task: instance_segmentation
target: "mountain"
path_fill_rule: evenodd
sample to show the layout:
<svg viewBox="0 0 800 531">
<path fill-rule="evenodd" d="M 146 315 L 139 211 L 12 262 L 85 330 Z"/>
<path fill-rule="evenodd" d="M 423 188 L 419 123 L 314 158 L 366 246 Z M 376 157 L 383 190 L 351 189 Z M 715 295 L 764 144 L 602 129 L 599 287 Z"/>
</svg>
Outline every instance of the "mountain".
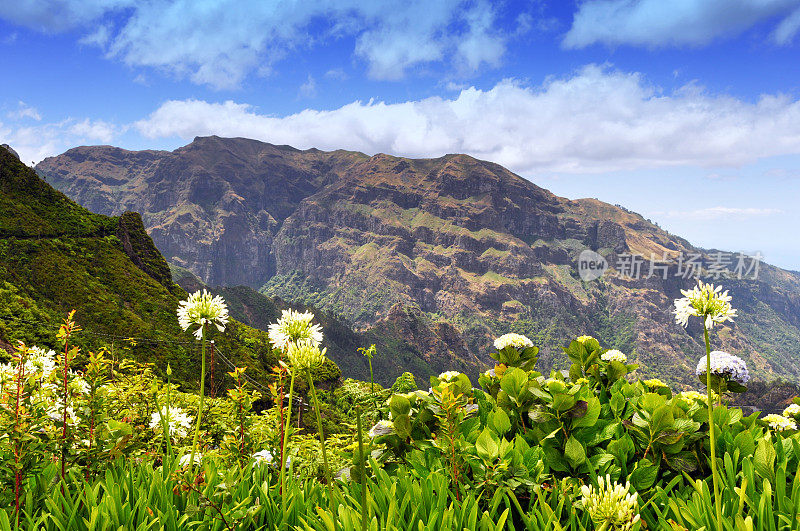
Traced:
<svg viewBox="0 0 800 531">
<path fill-rule="evenodd" d="M 119 360 L 126 357 L 153 364 L 157 373 L 163 376 L 167 363 L 173 367 L 173 380 L 187 389 L 198 388 L 199 343 L 178 325 L 176 311 L 179 301 L 187 294 L 172 281 L 169 267 L 146 232 L 140 216 L 130 212 L 114 217 L 95 214 L 78 205 L 43 181 L 8 149 L 0 147 L 0 347 L 9 353 L 19 339 L 29 344 L 58 349 L 55 335 L 62 320 L 70 310 L 76 309 L 75 319 L 83 330 L 76 334 L 73 343 L 82 347 L 82 354 L 75 362 L 80 367 L 88 350 L 109 349 L 109 357 Z M 263 382 L 276 361 L 264 332 L 231 320 L 224 333 L 211 332 L 219 351 L 237 365 L 246 365 L 250 376 Z M 338 368 L 331 362 L 321 374 L 335 378 L 340 374 Z M 224 383 L 224 370 L 218 370 L 217 384 Z"/>
<path fill-rule="evenodd" d="M 592 199 L 569 200 L 557 196 L 498 165 L 463 155 L 417 160 L 380 154 L 373 156 L 344 151 L 301 150 L 237 138 L 204 137 L 174 151 L 133 152 L 106 146 L 76 148 L 41 162 L 35 169 L 56 187 L 83 205 L 105 214 L 139 210 L 154 242 L 170 262 L 186 268 L 211 285 L 248 285 L 274 297 L 319 308 L 361 330 L 387 331 L 417 346 L 416 358 L 441 367 L 448 359 L 477 367 L 488 360 L 492 337 L 509 330 L 527 334 L 542 348 L 543 367 L 558 367 L 564 360 L 559 348 L 576 335 L 592 334 L 609 347 L 619 348 L 642 366 L 640 373 L 687 385 L 694 384 L 694 365 L 703 351 L 702 329 L 694 322 L 687 331 L 675 324 L 670 312 L 673 299 L 694 282 L 677 274 L 683 266 L 675 258 L 695 254 L 705 262 L 704 273 L 713 273 L 714 259 L 721 251 L 700 249 L 623 208 Z M 714 331 L 714 345 L 743 357 L 759 378 L 800 381 L 797 346 L 800 336 L 800 275 L 761 263 L 757 279 L 732 277 L 718 280 L 730 289 L 740 316 L 734 325 Z M 604 256 L 614 274 L 583 282 L 576 269 L 577 257 L 586 249 Z M 646 257 L 638 279 L 620 274 L 632 255 Z M 670 256 L 664 270 L 654 269 L 648 279 L 650 257 Z"/>
</svg>

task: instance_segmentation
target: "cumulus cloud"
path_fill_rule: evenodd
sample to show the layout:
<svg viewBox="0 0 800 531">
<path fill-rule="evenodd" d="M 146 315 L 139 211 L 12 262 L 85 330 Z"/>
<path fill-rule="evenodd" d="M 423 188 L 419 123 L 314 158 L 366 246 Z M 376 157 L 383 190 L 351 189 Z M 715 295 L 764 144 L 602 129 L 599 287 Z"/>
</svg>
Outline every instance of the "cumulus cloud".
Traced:
<svg viewBox="0 0 800 531">
<path fill-rule="evenodd" d="M 222 88 L 237 87 L 250 72 L 269 73 L 271 65 L 298 49 L 309 49 L 347 36 L 354 39 L 354 55 L 365 62 L 370 76 L 380 79 L 399 79 L 410 69 L 434 63 L 456 66 L 461 71 L 472 72 L 485 65 L 496 66 L 505 52 L 507 38 L 497 26 L 495 8 L 486 0 L 329 0 L 273 2 L 258 0 L 222 0 L 200 4 L 193 0 L 154 0 L 147 2 L 128 0 L 32 0 L 0 4 L 0 17 L 38 30 L 53 32 L 77 28 L 89 31 L 80 42 L 101 47 L 109 57 L 118 58 L 130 65 L 163 69 L 201 84 Z"/>
<path fill-rule="evenodd" d="M 383 152 L 415 157 L 434 157 L 449 153 L 465 153 L 499 163 L 525 175 L 540 172 L 579 173 L 690 165 L 708 167 L 744 165 L 763 157 L 800 153 L 800 102 L 786 95 L 765 95 L 753 103 L 726 96 L 710 95 L 693 84 L 668 94 L 646 82 L 642 76 L 590 64 L 570 77 L 550 79 L 538 86 L 527 86 L 513 80 L 504 80 L 489 90 L 466 88 L 450 99 L 438 97 L 392 104 L 376 101 L 356 101 L 333 110 L 308 109 L 283 117 L 263 114 L 248 104 L 229 101 L 219 103 L 196 100 L 170 100 L 133 126 L 143 135 L 150 138 L 177 137 L 189 139 L 199 135 L 242 136 L 300 148 L 349 149 L 372 153 Z"/>
<path fill-rule="evenodd" d="M 19 101 L 16 109 L 7 113 L 7 117 L 14 120 L 19 120 L 27 118 L 37 121 L 41 121 L 41 116 L 37 109 L 33 107 L 28 105 L 24 101 Z"/>
<path fill-rule="evenodd" d="M 0 123 L 0 144 L 8 144 L 19 153 L 22 161 L 28 163 L 41 161 L 45 157 L 55 155 L 78 145 L 105 143 L 110 143 L 124 128 L 99 120 L 82 120 L 69 119 L 59 122 L 38 124 L 33 126 L 21 125 L 17 123 Z"/>
<path fill-rule="evenodd" d="M 709 220 L 732 219 L 738 219 L 769 216 L 783 213 L 783 210 L 772 208 L 760 208 L 750 207 L 742 208 L 718 206 L 687 211 L 672 211 L 661 213 L 653 213 L 653 215 L 662 215 L 672 218 L 678 218 L 694 220 Z"/>
<path fill-rule="evenodd" d="M 704 45 L 717 38 L 736 35 L 758 23 L 776 17 L 784 17 L 799 5 L 797 0 L 590 0 L 581 4 L 574 16 L 573 23 L 562 43 L 566 48 L 581 48 L 596 43 L 612 45 L 627 44 L 660 47 L 658 46 Z M 795 35 L 799 22 L 787 26 L 774 35 L 777 41 L 788 39 L 784 35 Z M 779 28 L 790 20 L 786 18 Z"/>
</svg>

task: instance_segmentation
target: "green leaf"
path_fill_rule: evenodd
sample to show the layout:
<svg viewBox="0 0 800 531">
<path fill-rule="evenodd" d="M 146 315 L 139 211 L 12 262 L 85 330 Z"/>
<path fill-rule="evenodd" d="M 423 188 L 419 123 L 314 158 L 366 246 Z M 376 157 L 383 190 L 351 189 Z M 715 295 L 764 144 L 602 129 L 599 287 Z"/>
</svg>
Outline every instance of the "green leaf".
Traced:
<svg viewBox="0 0 800 531">
<path fill-rule="evenodd" d="M 762 477 L 770 481 L 774 481 L 774 465 L 776 456 L 776 452 L 771 442 L 767 439 L 760 439 L 757 446 L 754 454 L 753 463 L 756 472 Z"/>
<path fill-rule="evenodd" d="M 516 367 L 512 367 L 503 374 L 500 383 L 501 389 L 511 397 L 515 398 L 519 398 L 523 392 L 527 387 L 528 377 L 526 372 Z"/>
<path fill-rule="evenodd" d="M 576 439 L 571 435 L 566 444 L 564 453 L 565 457 L 572 467 L 575 468 L 586 462 L 586 454 L 584 446 Z"/>
<path fill-rule="evenodd" d="M 475 444 L 476 451 L 480 457 L 486 461 L 493 461 L 498 456 L 499 450 L 499 446 L 495 440 L 495 436 L 489 428 L 485 428 L 478 437 Z"/>
<path fill-rule="evenodd" d="M 400 415 L 393 418 L 393 425 L 397 433 L 400 437 L 405 439 L 410 436 L 411 430 L 411 423 L 409 415 Z"/>
<path fill-rule="evenodd" d="M 752 455 L 755 450 L 755 443 L 754 439 L 752 435 L 749 431 L 743 431 L 735 436 L 734 441 L 734 446 L 739 449 L 741 457 L 748 456 Z"/>
<path fill-rule="evenodd" d="M 639 466 L 631 473 L 630 478 L 631 483 L 635 490 L 640 492 L 649 489 L 654 484 L 658 474 L 658 467 L 650 465 L 648 460 L 643 460 L 638 463 L 646 462 L 648 464 L 644 466 Z"/>
<path fill-rule="evenodd" d="M 590 397 L 585 403 L 587 404 L 586 412 L 583 416 L 573 423 L 573 428 L 594 426 L 599 418 L 602 407 L 598 398 L 594 397 Z"/>
<path fill-rule="evenodd" d="M 411 406 L 408 398 L 398 394 L 393 394 L 389 401 L 389 407 L 391 412 L 393 416 L 399 416 L 408 414 Z"/>
<path fill-rule="evenodd" d="M 509 417 L 506 412 L 502 408 L 498 408 L 491 414 L 490 419 L 490 423 L 492 427 L 499 436 L 501 436 L 508 432 L 511 427 L 511 423 Z"/>
</svg>

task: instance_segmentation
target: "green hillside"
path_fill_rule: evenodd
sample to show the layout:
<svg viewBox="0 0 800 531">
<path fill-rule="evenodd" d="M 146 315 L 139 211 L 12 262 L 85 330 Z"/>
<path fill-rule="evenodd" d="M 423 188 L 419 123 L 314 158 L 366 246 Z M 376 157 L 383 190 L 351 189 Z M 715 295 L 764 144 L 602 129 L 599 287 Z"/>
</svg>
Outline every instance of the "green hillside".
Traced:
<svg viewBox="0 0 800 531">
<path fill-rule="evenodd" d="M 108 217 L 91 213 L 52 188 L 7 150 L 0 148 L 0 345 L 8 351 L 19 339 L 31 344 L 55 348 L 58 325 L 71 309 L 76 309 L 76 318 L 83 330 L 75 341 L 84 351 L 107 347 L 117 359 L 127 357 L 153 364 L 160 375 L 168 363 L 172 365 L 174 379 L 189 389 L 197 387 L 199 355 L 197 343 L 192 336 L 179 328 L 175 312 L 178 301 L 187 294 L 172 281 L 168 266 L 145 231 L 138 213 L 126 213 L 118 217 Z M 235 364 L 248 366 L 250 376 L 264 383 L 275 358 L 269 347 L 266 332 L 232 321 L 224 333 L 212 332 L 218 350 Z M 338 377 L 338 369 L 332 365 L 324 368 L 326 376 Z M 225 374 L 223 366 L 217 374 Z"/>
</svg>

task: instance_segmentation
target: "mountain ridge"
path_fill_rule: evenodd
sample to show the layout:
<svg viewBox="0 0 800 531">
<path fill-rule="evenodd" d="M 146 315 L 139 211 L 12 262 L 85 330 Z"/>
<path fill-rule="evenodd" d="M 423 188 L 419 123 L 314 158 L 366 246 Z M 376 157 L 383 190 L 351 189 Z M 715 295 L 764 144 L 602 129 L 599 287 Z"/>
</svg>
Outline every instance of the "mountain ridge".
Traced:
<svg viewBox="0 0 800 531">
<path fill-rule="evenodd" d="M 487 363 L 492 337 L 509 330 L 527 334 L 542 347 L 543 367 L 558 367 L 560 348 L 571 336 L 597 334 L 606 346 L 620 348 L 643 365 L 643 373 L 692 386 L 695 360 L 703 351 L 697 327 L 679 328 L 670 315 L 672 300 L 694 282 L 677 275 L 676 254 L 700 253 L 708 268 L 713 253 L 693 246 L 629 210 L 589 198 L 571 200 L 559 197 L 498 165 L 457 153 L 433 159 L 411 159 L 382 154 L 372 156 L 346 151 L 297 150 L 251 140 L 202 137 L 172 152 L 147 152 L 147 164 L 137 162 L 137 152 L 117 153 L 110 159 L 104 149 L 77 148 L 37 164 L 37 171 L 77 201 L 111 210 L 122 208 L 140 210 L 153 241 L 171 262 L 186 267 L 207 283 L 225 285 L 246 284 L 272 296 L 321 308 L 363 331 L 409 307 L 426 317 L 430 331 L 441 325 L 455 328 L 442 336 L 466 344 L 467 356 Z M 757 375 L 800 379 L 793 345 L 800 340 L 800 277 L 763 263 L 759 280 L 725 279 L 741 309 L 741 318 L 730 328 L 716 332 L 720 347 L 745 357 Z M 620 258 L 673 256 L 665 278 L 645 278 L 646 262 L 638 279 L 607 275 L 592 282 L 582 282 L 575 268 L 578 254 L 587 248 L 607 258 L 610 272 L 620 272 Z M 453 356 L 433 350 L 426 354 L 434 360 Z"/>
</svg>

